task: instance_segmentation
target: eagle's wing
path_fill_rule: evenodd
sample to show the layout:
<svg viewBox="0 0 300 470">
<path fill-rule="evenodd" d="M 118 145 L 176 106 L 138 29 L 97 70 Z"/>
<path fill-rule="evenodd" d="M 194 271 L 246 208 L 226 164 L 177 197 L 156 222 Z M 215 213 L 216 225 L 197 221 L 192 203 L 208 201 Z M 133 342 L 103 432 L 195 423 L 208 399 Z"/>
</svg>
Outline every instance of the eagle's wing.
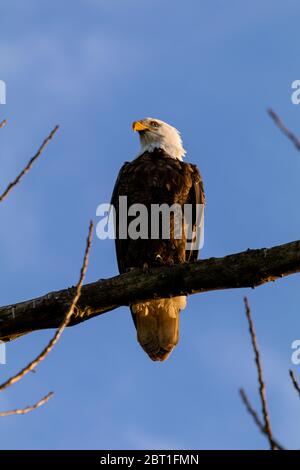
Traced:
<svg viewBox="0 0 300 470">
<path fill-rule="evenodd" d="M 126 270 L 126 267 L 123 262 L 124 260 L 124 253 L 126 253 L 126 246 L 129 240 L 125 239 L 120 239 L 118 235 L 119 233 L 119 196 L 124 195 L 124 191 L 126 194 L 126 188 L 123 187 L 123 184 L 126 180 L 126 176 L 128 168 L 131 164 L 127 161 L 121 168 L 118 175 L 113 191 L 111 199 L 111 204 L 114 208 L 114 212 L 115 218 L 114 222 L 115 232 L 115 244 L 116 254 L 119 272 L 123 274 Z"/>
<path fill-rule="evenodd" d="M 192 205 L 192 241 L 189 242 L 189 246 L 193 249 L 186 249 L 186 262 L 192 262 L 197 260 L 199 252 L 199 247 L 201 239 L 203 235 L 204 223 L 204 212 L 205 196 L 202 178 L 198 169 L 196 165 L 188 164 L 192 171 L 192 185 L 188 196 L 187 203 Z"/>
</svg>

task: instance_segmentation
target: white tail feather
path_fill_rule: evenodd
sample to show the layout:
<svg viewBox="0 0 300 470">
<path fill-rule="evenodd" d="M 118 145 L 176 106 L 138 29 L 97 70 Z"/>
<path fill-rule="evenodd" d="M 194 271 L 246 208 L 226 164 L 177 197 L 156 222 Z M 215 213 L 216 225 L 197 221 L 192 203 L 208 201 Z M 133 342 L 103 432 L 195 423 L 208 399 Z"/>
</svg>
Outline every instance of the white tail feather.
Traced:
<svg viewBox="0 0 300 470">
<path fill-rule="evenodd" d="M 179 338 L 179 320 L 180 310 L 184 309 L 186 305 L 186 296 L 179 296 L 168 299 L 160 299 L 131 305 L 132 310 L 136 317 L 137 333 L 138 341 L 153 361 L 154 360 L 164 361 L 167 358 L 177 343 Z"/>
</svg>

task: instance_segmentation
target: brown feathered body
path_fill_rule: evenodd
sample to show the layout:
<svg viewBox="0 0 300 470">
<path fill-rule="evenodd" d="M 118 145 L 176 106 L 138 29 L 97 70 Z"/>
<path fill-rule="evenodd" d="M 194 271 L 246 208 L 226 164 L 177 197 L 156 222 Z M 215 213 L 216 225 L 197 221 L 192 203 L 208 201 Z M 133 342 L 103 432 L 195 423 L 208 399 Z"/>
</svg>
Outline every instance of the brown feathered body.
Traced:
<svg viewBox="0 0 300 470">
<path fill-rule="evenodd" d="M 144 268 L 181 263 L 197 259 L 198 249 L 187 249 L 186 236 L 183 229 L 181 238 L 176 238 L 174 234 L 174 217 L 170 217 L 170 239 L 163 239 L 160 231 L 158 239 L 151 239 L 151 204 L 181 205 L 190 204 L 196 208 L 196 204 L 204 204 L 204 194 L 202 182 L 199 172 L 196 166 L 170 157 L 163 149 L 156 149 L 151 152 L 146 152 L 131 162 L 126 162 L 120 170 L 112 196 L 112 203 L 116 211 L 116 250 L 118 265 L 121 274 L 133 268 Z M 166 299 L 151 300 L 137 303 L 131 305 L 131 312 L 137 331 L 138 341 L 152 360 L 164 361 L 178 342 L 179 334 L 179 314 L 186 304 L 185 295 Z M 134 239 L 129 238 L 121 239 L 119 232 L 120 223 L 119 214 L 119 196 L 127 196 L 127 202 L 128 208 L 134 204 L 142 204 L 147 207 L 149 216 L 148 223 L 149 238 L 145 239 L 140 238 Z M 127 226 L 134 218 L 133 216 L 127 218 Z"/>
</svg>

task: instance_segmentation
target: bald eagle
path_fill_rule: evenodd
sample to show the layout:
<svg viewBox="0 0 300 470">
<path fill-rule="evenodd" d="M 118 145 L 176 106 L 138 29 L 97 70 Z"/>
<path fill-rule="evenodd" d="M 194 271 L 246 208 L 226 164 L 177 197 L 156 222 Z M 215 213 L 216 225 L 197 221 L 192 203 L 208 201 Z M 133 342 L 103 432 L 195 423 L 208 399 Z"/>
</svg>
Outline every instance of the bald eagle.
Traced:
<svg viewBox="0 0 300 470">
<path fill-rule="evenodd" d="M 139 153 L 133 161 L 124 163 L 120 171 L 113 192 L 111 203 L 115 210 L 116 237 L 115 241 L 117 260 L 120 274 L 134 268 L 142 268 L 146 270 L 151 267 L 195 261 L 198 257 L 199 239 L 192 248 L 187 243 L 187 238 L 184 229 L 180 237 L 175 236 L 174 214 L 170 214 L 169 225 L 169 237 L 163 237 L 161 229 L 157 237 L 133 237 L 120 235 L 120 226 L 122 222 L 120 217 L 119 200 L 120 196 L 126 196 L 128 207 L 137 204 L 142 204 L 151 212 L 151 206 L 166 204 L 170 206 L 176 204 L 183 208 L 187 203 L 194 209 L 199 205 L 204 205 L 204 191 L 201 177 L 196 165 L 182 162 L 185 152 L 180 135 L 176 128 L 158 119 L 150 118 L 134 121 L 132 128 L 139 133 L 141 147 Z M 133 320 L 137 330 L 137 336 L 139 343 L 153 361 L 164 361 L 169 355 L 178 341 L 179 335 L 179 315 L 186 305 L 186 296 L 178 296 L 173 298 L 157 299 L 134 303 L 130 307 Z M 195 210 L 192 215 L 192 236 L 196 234 L 199 223 L 196 219 Z M 126 228 L 130 225 L 131 217 L 126 218 Z M 146 223 L 151 227 L 151 216 Z M 183 212 L 183 225 L 185 222 L 185 217 Z"/>
</svg>

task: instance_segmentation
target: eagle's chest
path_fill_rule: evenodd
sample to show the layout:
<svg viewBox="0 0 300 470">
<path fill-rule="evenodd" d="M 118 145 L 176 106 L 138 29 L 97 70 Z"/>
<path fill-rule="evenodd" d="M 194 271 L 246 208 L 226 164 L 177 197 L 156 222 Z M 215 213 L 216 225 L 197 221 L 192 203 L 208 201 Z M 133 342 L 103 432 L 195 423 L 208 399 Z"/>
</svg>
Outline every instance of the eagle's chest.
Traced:
<svg viewBox="0 0 300 470">
<path fill-rule="evenodd" d="M 123 181 L 122 193 L 127 196 L 129 205 L 139 203 L 147 206 L 150 204 L 172 204 L 176 203 L 181 204 L 185 203 L 192 184 L 191 177 L 185 170 L 183 165 L 169 159 L 162 158 L 158 159 L 146 159 L 142 161 L 133 162 L 128 170 L 126 177 Z"/>
</svg>

